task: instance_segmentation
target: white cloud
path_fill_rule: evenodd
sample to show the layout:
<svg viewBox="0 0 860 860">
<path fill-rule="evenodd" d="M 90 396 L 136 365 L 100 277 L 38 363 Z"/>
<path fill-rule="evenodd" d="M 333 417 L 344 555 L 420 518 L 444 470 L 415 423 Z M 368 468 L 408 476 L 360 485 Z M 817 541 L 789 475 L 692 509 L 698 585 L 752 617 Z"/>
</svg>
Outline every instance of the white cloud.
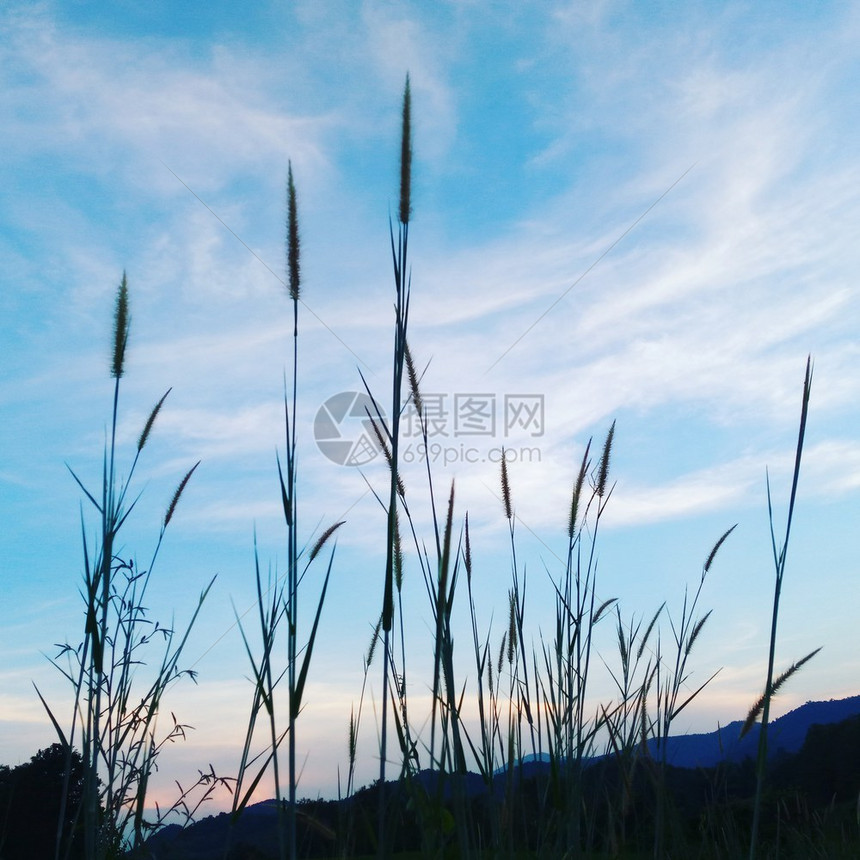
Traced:
<svg viewBox="0 0 860 860">
<path fill-rule="evenodd" d="M 119 41 L 60 30 L 44 12 L 12 17 L 5 61 L 19 69 L 7 98 L 18 108 L 6 130 L 7 141 L 27 140 L 27 147 L 16 154 L 61 150 L 67 160 L 72 153 L 79 169 L 104 177 L 116 170 L 128 181 L 149 185 L 154 178 L 163 191 L 171 188 L 173 180 L 156 168 L 159 157 L 171 163 L 202 191 L 222 185 L 226 170 L 282 169 L 287 151 L 309 171 L 325 164 L 320 137 L 333 123 L 333 117 L 285 113 L 259 85 L 262 79 L 270 84 L 266 63 L 244 59 L 222 47 L 214 47 L 206 63 L 194 64 L 177 45 Z"/>
<path fill-rule="evenodd" d="M 456 30 L 449 30 L 447 39 L 441 32 L 432 30 L 422 18 L 404 6 L 365 1 L 362 5 L 362 21 L 366 34 L 368 54 L 392 94 L 402 91 L 405 73 L 409 73 L 414 102 L 420 102 L 421 108 L 414 112 L 415 133 L 420 136 L 422 155 L 436 160 L 444 157 L 456 132 L 457 118 L 453 92 L 446 71 L 457 51 L 458 34 Z"/>
</svg>

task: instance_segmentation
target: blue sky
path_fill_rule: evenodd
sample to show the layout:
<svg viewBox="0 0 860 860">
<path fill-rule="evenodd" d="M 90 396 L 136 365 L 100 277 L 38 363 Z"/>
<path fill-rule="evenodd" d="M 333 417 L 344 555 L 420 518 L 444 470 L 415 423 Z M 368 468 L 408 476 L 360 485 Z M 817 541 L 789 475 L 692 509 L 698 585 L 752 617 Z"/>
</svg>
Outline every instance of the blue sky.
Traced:
<svg viewBox="0 0 860 860">
<path fill-rule="evenodd" d="M 481 619 L 500 637 L 510 574 L 494 451 L 504 444 L 521 460 L 510 467 L 533 636 L 553 620 L 549 572 L 564 549 L 567 499 L 585 443 L 617 421 L 612 496 L 600 545 L 600 595 L 620 597 L 624 614 L 651 614 L 664 599 L 676 610 L 714 541 L 736 522 L 702 597 L 713 613 L 696 653 L 694 683 L 723 670 L 678 723 L 678 731 L 705 730 L 742 716 L 763 687 L 772 580 L 764 477 L 768 468 L 780 521 L 787 501 L 806 355 L 815 360 L 810 422 L 781 616 L 778 663 L 784 666 L 822 644 L 824 650 L 779 697 L 779 714 L 805 701 L 857 694 L 857 521 L 860 490 L 860 363 L 858 102 L 860 17 L 851 4 L 550 2 L 309 2 L 189 5 L 9 2 L 0 15 L 0 179 L 0 356 L 0 578 L 0 761 L 16 764 L 53 740 L 31 681 L 62 711 L 67 694 L 42 653 L 81 635 L 79 496 L 65 465 L 96 483 L 112 389 L 108 371 L 112 300 L 124 269 L 131 285 L 132 327 L 119 434 L 130 452 L 152 403 L 173 387 L 137 475 L 144 494 L 126 535 L 128 552 L 146 559 L 174 486 L 189 465 L 202 460 L 167 536 L 153 579 L 153 613 L 182 622 L 212 574 L 218 577 L 190 646 L 200 685 L 176 688 L 170 706 L 197 730 L 162 763 L 168 777 L 185 778 L 211 761 L 225 774 L 235 768 L 251 688 L 231 605 L 252 606 L 254 529 L 264 564 L 278 568 L 286 555 L 274 457 L 283 437 L 281 397 L 292 319 L 282 282 L 284 194 L 288 158 L 297 182 L 303 246 L 299 421 L 302 519 L 308 534 L 344 517 L 300 734 L 305 792 L 331 794 L 345 759 L 348 712 L 361 691 L 361 659 L 382 595 L 384 517 L 358 470 L 328 461 L 313 442 L 314 416 L 329 396 L 360 389 L 359 365 L 376 391 L 387 391 L 393 330 L 388 216 L 396 205 L 399 109 L 405 73 L 411 76 L 415 124 L 412 346 L 426 373 L 424 387 L 445 405 L 436 484 L 456 478 L 458 515 L 470 511 Z M 415 701 L 426 699 L 428 606 L 414 562 L 405 589 Z M 495 433 L 466 437 L 454 427 L 456 397 L 481 394 L 498 410 Z M 504 432 L 503 400 L 526 395 L 543 399 L 543 432 Z M 363 781 L 375 773 L 373 714 L 368 709 L 360 750 Z M 430 527 L 420 470 L 406 471 L 418 524 Z M 378 460 L 363 472 L 375 487 L 385 482 Z M 595 680 L 595 702 L 612 694 L 606 678 Z M 605 659 L 612 659 L 612 630 L 606 626 Z"/>
</svg>

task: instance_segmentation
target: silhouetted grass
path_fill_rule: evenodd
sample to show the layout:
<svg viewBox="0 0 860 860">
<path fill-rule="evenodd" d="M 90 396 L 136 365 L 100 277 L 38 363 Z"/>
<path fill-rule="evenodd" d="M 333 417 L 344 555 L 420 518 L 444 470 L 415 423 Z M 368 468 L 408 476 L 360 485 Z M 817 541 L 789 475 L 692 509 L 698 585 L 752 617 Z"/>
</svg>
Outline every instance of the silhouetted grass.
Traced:
<svg viewBox="0 0 860 860">
<path fill-rule="evenodd" d="M 82 833 L 86 858 L 115 858 L 127 849 L 141 846 L 147 835 L 175 811 L 190 818 L 198 803 L 188 806 L 195 788 L 200 788 L 204 798 L 222 781 L 209 769 L 190 790 L 179 789 L 179 797 L 169 810 L 158 810 L 155 823 L 144 816 L 149 781 L 165 745 L 184 737 L 187 727 L 171 715 L 172 725 L 165 734 L 156 728 L 165 691 L 182 677 L 194 678 L 194 672 L 180 668 L 180 660 L 190 632 L 212 583 L 203 590 L 184 633 L 179 634 L 149 617 L 147 592 L 164 536 L 197 463 L 186 472 L 168 504 L 149 564 L 142 569 L 121 542 L 121 533 L 138 500 L 132 489 L 135 470 L 167 394 L 156 403 L 142 429 L 126 477 L 121 479 L 120 452 L 117 441 L 120 393 L 130 328 L 128 281 L 124 273 L 116 297 L 110 372 L 115 381 L 109 433 L 104 449 L 101 489 L 91 492 L 80 477 L 69 468 L 98 522 L 94 544 L 87 537 L 87 518 L 82 510 L 84 631 L 81 643 L 60 645 L 54 663 L 73 688 L 71 722 L 63 729 L 62 718 L 38 693 L 66 754 L 68 782 L 75 748 L 81 751 L 84 773 L 81 791 L 73 796 L 68 787 L 63 797 L 57 831 L 55 858 L 63 857 L 72 849 L 62 824 L 71 815 Z M 142 671 L 154 654 L 159 655 L 149 678 Z"/>
<path fill-rule="evenodd" d="M 428 429 L 419 372 L 407 339 L 411 288 L 408 241 L 412 209 L 412 103 L 408 77 L 402 103 L 398 219 L 389 228 L 395 291 L 394 339 L 389 418 L 368 386 L 375 411 L 368 416 L 388 467 L 386 486 L 376 493 L 383 511 L 384 569 L 381 608 L 363 662 L 359 698 L 348 719 L 346 777 L 338 801 L 303 802 L 297 799 L 297 724 L 332 565 L 333 551 L 303 629 L 299 585 L 340 522 L 322 533 L 310 550 L 299 539 L 296 446 L 300 278 L 298 210 L 291 166 L 287 186 L 287 277 L 293 310 L 292 375 L 284 395 L 286 447 L 276 466 L 287 536 L 287 574 L 255 572 L 260 644 L 240 628 L 254 677 L 249 720 L 237 774 L 233 807 L 218 843 L 222 856 L 507 858 L 678 857 L 798 856 L 856 856 L 858 821 L 842 811 L 813 804 L 798 790 L 768 792 L 765 786 L 769 700 L 810 655 L 773 679 L 776 624 L 809 402 L 811 363 L 807 369 L 786 536 L 779 550 L 773 536 L 776 581 L 766 691 L 749 716 L 762 719 L 758 762 L 696 771 L 672 767 L 665 751 L 673 722 L 715 676 L 693 683 L 692 657 L 712 614 L 700 607 L 704 584 L 734 526 L 725 530 L 707 554 L 694 591 L 686 588 L 678 604 L 665 599 L 641 617 L 624 615 L 620 597 L 601 596 L 597 569 L 603 521 L 613 493 L 611 461 L 616 438 L 614 421 L 599 446 L 589 441 L 570 473 L 570 503 L 559 529 L 563 565 L 554 580 L 552 609 L 533 605 L 517 537 L 516 476 L 503 455 L 498 484 L 510 563 L 510 584 L 499 630 L 480 625 L 472 583 L 482 565 L 472 548 L 468 513 L 458 511 L 454 484 L 439 498 L 429 460 L 426 471 L 431 534 L 422 536 L 400 466 L 400 419 L 407 404 L 413 404 L 426 448 Z M 111 371 L 116 381 L 101 493 L 93 494 L 74 476 L 101 521 L 100 539 L 84 553 L 85 632 L 81 646 L 63 646 L 61 669 L 72 684 L 75 708 L 68 734 L 49 710 L 67 755 L 79 744 L 85 772 L 79 816 L 88 860 L 140 847 L 145 835 L 163 821 L 148 824 L 143 816 L 148 780 L 164 741 L 156 741 L 153 726 L 165 688 L 184 674 L 178 664 L 187 633 L 174 643 L 173 632 L 147 627 L 143 599 L 152 571 L 115 557 L 116 537 L 135 504 L 127 495 L 134 468 L 165 398 L 160 399 L 145 425 L 127 479 L 117 480 L 116 421 L 130 320 L 125 277 L 117 297 Z M 422 573 L 432 636 L 432 676 L 415 680 L 407 664 L 409 646 L 403 608 L 404 541 L 415 550 L 410 559 Z M 356 759 L 370 669 L 382 669 L 378 781 L 363 790 L 355 786 Z M 275 801 L 263 811 L 271 817 L 272 839 L 267 849 L 242 847 L 252 798 L 272 767 Z M 151 688 L 132 694 L 135 665 L 155 630 L 165 635 L 166 651 Z M 617 653 L 597 653 L 596 633 L 599 624 L 614 626 Z M 429 713 L 416 713 L 408 694 L 416 683 L 430 691 Z M 461 604 L 470 625 L 466 643 L 454 642 L 454 612 Z M 154 558 L 193 467 L 169 503 Z M 285 718 L 275 710 L 276 687 L 286 680 L 289 708 Z M 615 691 L 599 703 L 592 693 L 598 671 Z M 280 749 L 287 739 L 287 797 L 282 797 Z M 529 617 L 551 619 L 533 640 Z M 211 773 L 201 777 L 203 790 L 224 782 Z M 175 720 L 166 740 L 181 736 L 185 728 Z M 165 843 L 157 856 L 180 857 Z"/>
</svg>

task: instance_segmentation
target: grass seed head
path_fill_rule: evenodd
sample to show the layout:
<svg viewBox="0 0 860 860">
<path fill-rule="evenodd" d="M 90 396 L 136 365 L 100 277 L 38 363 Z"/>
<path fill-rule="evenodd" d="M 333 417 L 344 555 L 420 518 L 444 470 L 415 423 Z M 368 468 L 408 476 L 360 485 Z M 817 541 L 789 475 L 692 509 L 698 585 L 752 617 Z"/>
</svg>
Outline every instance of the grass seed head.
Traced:
<svg viewBox="0 0 860 860">
<path fill-rule="evenodd" d="M 511 495 L 507 467 L 507 462 L 504 449 L 503 447 L 501 459 L 501 489 L 506 518 L 510 521 L 512 520 L 512 506 Z"/>
<path fill-rule="evenodd" d="M 471 580 L 472 568 L 472 563 L 470 537 L 469 526 L 468 511 L 465 515 L 465 535 L 464 562 L 468 580 Z"/>
<path fill-rule="evenodd" d="M 509 624 L 507 641 L 508 645 L 508 650 L 507 657 L 509 665 L 513 665 L 516 654 L 517 644 L 517 610 L 515 593 L 512 589 L 509 593 Z"/>
<path fill-rule="evenodd" d="M 357 731 L 354 710 L 352 708 L 349 721 L 348 742 L 348 754 L 350 768 L 354 765 L 356 759 L 357 741 Z"/>
<path fill-rule="evenodd" d="M 381 615 L 373 630 L 366 657 L 365 662 L 366 667 L 369 667 L 373 662 L 377 645 L 380 638 L 380 632 L 382 625 L 382 619 Z"/>
<path fill-rule="evenodd" d="M 453 517 L 455 493 L 455 484 L 452 479 L 449 496 L 445 526 L 443 534 L 442 555 L 439 574 L 440 578 L 440 596 L 444 599 L 447 586 L 447 582 L 450 560 L 450 550 L 453 525 Z"/>
<path fill-rule="evenodd" d="M 345 521 L 338 521 L 327 528 L 321 535 L 313 546 L 309 555 L 309 562 L 312 562 L 316 557 L 329 539 L 339 527 L 343 525 Z"/>
<path fill-rule="evenodd" d="M 407 74 L 403 97 L 402 118 L 401 153 L 400 166 L 400 187 L 399 220 L 404 225 L 409 222 L 411 214 L 411 174 L 412 152 L 411 129 L 411 95 L 409 74 Z"/>
<path fill-rule="evenodd" d="M 701 618 L 700 618 L 694 626 L 688 638 L 685 648 L 685 656 L 689 656 L 695 643 L 705 624 L 714 610 L 710 610 Z"/>
<path fill-rule="evenodd" d="M 380 417 L 375 417 L 368 412 L 368 417 L 370 421 L 371 428 L 389 467 L 389 469 L 393 469 L 392 453 L 385 434 L 383 432 L 383 427 L 381 423 L 383 419 Z"/>
<path fill-rule="evenodd" d="M 420 392 L 418 375 L 415 367 L 414 360 L 409 347 L 408 341 L 404 341 L 404 352 L 407 370 L 407 373 L 411 396 L 419 421 L 423 421 L 423 404 Z"/>
<path fill-rule="evenodd" d="M 766 701 L 773 698 L 784 684 L 811 659 L 819 653 L 821 646 L 793 664 L 773 681 L 769 696 L 767 690 L 762 694 L 750 710 L 738 736 L 742 739 L 751 729 L 763 712 Z"/>
<path fill-rule="evenodd" d="M 403 580 L 404 559 L 399 513 L 399 510 L 395 510 L 394 535 L 393 572 L 395 586 L 399 594 L 402 590 Z M 398 492 L 403 498 L 405 491 L 401 493 L 402 485 L 398 476 Z"/>
<path fill-rule="evenodd" d="M 291 161 L 288 166 L 288 186 L 287 193 L 288 201 L 287 240 L 288 284 L 290 298 L 294 301 L 298 301 L 300 294 L 300 243 L 298 225 L 296 195 L 291 164 Z"/>
<path fill-rule="evenodd" d="M 191 477 L 198 466 L 201 464 L 199 460 L 185 475 L 178 486 L 172 498 L 165 515 L 164 522 L 164 528 L 166 528 L 172 518 L 179 500 Z"/>
<path fill-rule="evenodd" d="M 719 539 L 711 550 L 707 558 L 703 567 L 703 574 L 708 573 L 713 562 L 720 548 L 724 542 L 737 526 L 737 524 L 735 524 L 726 531 Z"/>
<path fill-rule="evenodd" d="M 146 422 L 139 438 L 137 449 L 139 453 L 142 450 L 146 443 L 150 434 L 155 421 L 166 398 L 172 389 L 168 390 L 157 403 L 151 412 Z"/>
<path fill-rule="evenodd" d="M 608 479 L 612 445 L 614 437 L 615 421 L 613 421 L 607 435 L 599 464 L 596 488 L 596 492 L 599 498 L 603 498 L 606 492 L 606 488 Z"/>
<path fill-rule="evenodd" d="M 572 540 L 576 533 L 576 528 L 579 514 L 581 495 L 590 461 L 589 458 L 590 453 L 591 439 L 589 439 L 581 463 L 580 469 L 573 489 L 569 516 L 568 531 L 569 538 Z"/>
<path fill-rule="evenodd" d="M 112 359 L 111 376 L 117 379 L 123 376 L 125 355 L 130 326 L 128 290 L 126 273 L 123 272 L 122 280 L 117 292 L 115 308 L 114 324 L 114 338 Z"/>
</svg>

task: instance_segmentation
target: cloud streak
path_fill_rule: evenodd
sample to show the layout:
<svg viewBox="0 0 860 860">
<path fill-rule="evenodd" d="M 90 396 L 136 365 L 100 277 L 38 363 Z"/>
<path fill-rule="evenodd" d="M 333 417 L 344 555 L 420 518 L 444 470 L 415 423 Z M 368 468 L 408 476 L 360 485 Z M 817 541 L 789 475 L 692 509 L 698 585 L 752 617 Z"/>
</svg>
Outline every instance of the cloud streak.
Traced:
<svg viewBox="0 0 860 860">
<path fill-rule="evenodd" d="M 250 594 L 255 526 L 264 560 L 282 529 L 274 455 L 283 438 L 283 380 L 292 325 L 282 283 L 282 185 L 288 156 L 297 170 L 308 305 L 301 318 L 299 427 L 303 524 L 311 531 L 348 514 L 339 542 L 338 592 L 333 599 L 331 660 L 359 651 L 345 635 L 375 615 L 382 513 L 360 473 L 330 464 L 313 443 L 313 421 L 320 403 L 342 390 L 360 390 L 359 358 L 376 393 L 389 391 L 392 293 L 386 214 L 394 193 L 398 94 L 408 65 L 416 108 L 416 200 L 410 342 L 419 364 L 429 361 L 424 393 L 540 394 L 545 397 L 545 433 L 457 437 L 450 423 L 434 443 L 475 446 L 479 459 L 433 465 L 437 489 L 456 477 L 458 512 L 469 509 L 475 545 L 494 580 L 481 595 L 487 604 L 508 576 L 494 448 L 535 446 L 540 460 L 511 466 L 521 539 L 549 566 L 584 443 L 619 419 L 607 539 L 623 544 L 638 526 L 678 525 L 685 535 L 764 512 L 764 469 L 782 487 L 792 468 L 803 364 L 810 351 L 817 365 L 801 491 L 812 528 L 827 534 L 829 504 L 854 505 L 860 489 L 857 248 L 860 195 L 848 91 L 858 18 L 782 24 L 743 9 L 682 10 L 672 22 L 644 20 L 629 3 L 531 5 L 488 20 L 486 4 L 341 4 L 342 18 L 304 1 L 257 40 L 108 35 L 58 21 L 50 7 L 4 14 L 0 66 L 8 193 L 0 207 L 0 235 L 14 277 L 1 299 L 0 332 L 10 347 L 0 377 L 0 401 L 11 416 L 0 431 L 0 448 L 16 458 L 0 465 L 4 506 L 21 535 L 42 534 L 75 488 L 57 488 L 65 459 L 98 476 L 111 391 L 106 375 L 112 294 L 125 267 L 132 287 L 132 339 L 122 401 L 121 443 L 132 450 L 149 407 L 172 384 L 140 469 L 149 497 L 202 456 L 177 526 L 201 545 L 165 544 L 183 577 L 170 577 L 163 592 L 173 599 L 209 564 L 222 570 L 223 596 L 201 636 L 206 648 L 232 623 L 227 593 Z M 745 664 L 761 639 L 756 602 L 768 587 L 755 581 L 738 609 L 736 593 L 715 592 L 745 642 L 720 644 L 728 669 L 717 698 L 725 713 L 758 689 L 757 673 Z M 213 679 L 198 701 L 232 725 L 242 709 L 241 652 L 233 641 L 201 664 Z M 14 585 L 18 601 L 38 607 L 70 562 L 46 551 Z M 343 733 L 352 696 L 339 681 L 313 688 L 320 707 L 313 742 Z M 0 715 L 22 725 L 37 718 L 28 698 L 30 662 L 9 646 L 17 665 Z M 430 525 L 422 463 L 404 472 L 419 529 Z M 692 162 L 696 167 L 627 234 L 623 233 Z M 201 729 L 201 744 L 224 751 L 217 725 Z M 202 206 L 161 163 L 167 164 L 229 227 Z M 836 641 L 833 665 L 845 668 L 853 657 Z M 364 471 L 373 487 L 385 476 L 376 462 Z M 660 550 L 645 537 L 636 565 Z M 674 580 L 661 570 L 648 587 L 655 592 Z M 74 505 L 62 526 L 79 539 Z M 753 564 L 740 558 L 738 577 Z"/>
</svg>

